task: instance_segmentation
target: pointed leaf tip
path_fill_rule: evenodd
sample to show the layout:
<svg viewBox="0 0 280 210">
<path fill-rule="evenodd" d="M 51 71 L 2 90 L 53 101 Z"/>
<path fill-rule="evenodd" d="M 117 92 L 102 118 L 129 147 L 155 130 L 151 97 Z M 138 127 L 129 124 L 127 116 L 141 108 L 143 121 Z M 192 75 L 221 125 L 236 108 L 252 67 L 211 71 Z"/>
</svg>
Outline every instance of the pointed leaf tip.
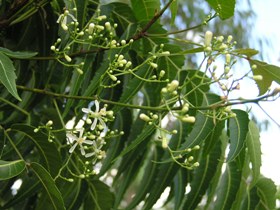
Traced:
<svg viewBox="0 0 280 210">
<path fill-rule="evenodd" d="M 0 81 L 6 88 L 17 100 L 21 101 L 21 99 L 18 94 L 15 81 L 17 77 L 16 77 L 14 65 L 13 64 L 9 57 L 4 54 L 0 52 Z"/>
</svg>

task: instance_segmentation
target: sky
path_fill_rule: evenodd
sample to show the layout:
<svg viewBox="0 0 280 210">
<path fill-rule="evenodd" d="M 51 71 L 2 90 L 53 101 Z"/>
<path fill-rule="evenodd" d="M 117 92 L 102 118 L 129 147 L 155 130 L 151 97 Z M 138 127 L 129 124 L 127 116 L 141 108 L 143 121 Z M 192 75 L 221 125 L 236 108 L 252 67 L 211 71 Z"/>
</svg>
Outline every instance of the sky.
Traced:
<svg viewBox="0 0 280 210">
<path fill-rule="evenodd" d="M 272 45 L 264 47 L 265 54 L 264 61 L 268 63 L 273 65 L 280 66 L 280 30 L 279 23 L 280 15 L 279 11 L 280 7 L 280 0 L 255 0 L 251 1 L 254 10 L 257 15 L 257 17 L 253 34 L 257 37 L 266 37 Z M 261 132 L 262 156 L 262 166 L 261 171 L 263 175 L 273 180 L 275 184 L 280 185 L 280 169 L 279 165 L 280 155 L 280 128 L 274 123 L 270 120 L 270 124 L 267 130 Z M 280 124 L 280 114 L 279 110 L 280 104 L 280 99 L 271 103 L 269 102 L 263 103 L 262 106 L 268 113 L 276 121 Z M 269 118 L 259 109 L 255 109 L 254 111 L 259 119 L 263 120 Z M 273 84 L 276 86 L 277 84 Z"/>
</svg>

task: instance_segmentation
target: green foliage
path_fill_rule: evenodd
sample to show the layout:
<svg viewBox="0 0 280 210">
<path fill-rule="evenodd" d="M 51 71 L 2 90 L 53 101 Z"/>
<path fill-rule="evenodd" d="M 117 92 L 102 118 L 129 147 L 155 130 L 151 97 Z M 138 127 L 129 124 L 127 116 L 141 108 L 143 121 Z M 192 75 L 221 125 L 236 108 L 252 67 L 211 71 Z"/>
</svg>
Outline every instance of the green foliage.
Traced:
<svg viewBox="0 0 280 210">
<path fill-rule="evenodd" d="M 235 0 L 231 0 L 227 1 L 223 0 L 207 0 L 207 1 L 216 12 L 220 14 L 218 15 L 224 20 L 229 18 L 233 16 L 234 15 L 234 11 L 236 2 Z"/>
<path fill-rule="evenodd" d="M 23 160 L 10 161 L 6 161 L 0 160 L 0 180 L 6 180 L 16 176 L 20 174 L 25 168 L 25 164 Z"/>
<path fill-rule="evenodd" d="M 250 64 L 253 66 L 254 64 L 256 67 L 257 68 L 253 68 L 253 71 L 254 75 L 261 75 L 263 79 L 260 81 L 258 80 L 256 81 L 259 88 L 259 94 L 261 95 L 267 92 L 268 89 L 272 83 L 274 81 L 278 83 L 280 83 L 280 78 L 279 74 L 280 72 L 280 68 L 277 66 L 268 64 L 264 62 L 256 60 L 250 60 Z"/>
<path fill-rule="evenodd" d="M 236 49 L 235 37 L 229 36 L 225 38 L 217 32 L 207 31 L 200 41 L 185 39 L 185 32 L 194 29 L 206 32 L 208 28 L 207 23 L 213 21 L 217 15 L 203 11 L 204 19 L 197 23 L 196 8 L 190 8 L 191 28 L 174 32 L 169 29 L 176 27 L 178 17 L 187 2 L 181 1 L 138 0 L 134 1 L 83 1 L 65 0 L 32 2 L 24 1 L 14 4 L 6 0 L 0 10 L 0 25 L 5 29 L 1 32 L 0 65 L 0 209 L 94 209 L 98 210 L 121 209 L 152 209 L 164 192 L 169 192 L 162 208 L 181 209 L 275 209 L 276 188 L 273 182 L 261 175 L 261 149 L 258 128 L 249 117 L 249 112 L 235 108 L 236 104 L 256 103 L 278 97 L 279 89 L 269 90 L 272 81 L 280 83 L 279 68 L 251 58 L 259 51 L 240 46 Z M 247 77 L 256 79 L 261 96 L 251 99 L 234 98 L 232 93 L 239 90 L 239 82 Z M 235 1 L 209 1 L 209 4 L 223 20 L 234 16 Z M 242 59 L 249 62 L 251 66 L 250 70 L 235 69 L 235 63 Z M 199 53 L 199 60 L 190 62 Z M 19 189 L 11 190 L 19 182 Z M 169 15 L 171 20 L 166 23 L 165 18 Z"/>
<path fill-rule="evenodd" d="M 16 74 L 14 73 L 15 69 L 11 60 L 5 54 L 1 53 L 0 54 L 0 81 L 14 97 L 20 101 L 21 101 L 16 88 L 16 84 L 15 82 L 16 78 Z"/>
</svg>

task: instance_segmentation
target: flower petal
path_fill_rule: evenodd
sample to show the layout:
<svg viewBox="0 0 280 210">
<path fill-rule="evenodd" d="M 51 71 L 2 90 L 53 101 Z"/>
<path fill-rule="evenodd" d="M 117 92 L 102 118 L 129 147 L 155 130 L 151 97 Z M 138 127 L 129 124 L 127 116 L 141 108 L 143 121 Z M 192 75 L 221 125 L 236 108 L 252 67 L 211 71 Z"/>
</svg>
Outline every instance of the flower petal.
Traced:
<svg viewBox="0 0 280 210">
<path fill-rule="evenodd" d="M 77 142 L 69 149 L 69 153 L 72 153 L 75 149 L 78 144 Z"/>
<path fill-rule="evenodd" d="M 81 145 L 83 144 L 79 144 L 82 156 L 83 155 L 84 156 L 85 155 L 85 151 L 83 146 Z"/>
<path fill-rule="evenodd" d="M 92 156 L 96 153 L 94 152 L 90 153 L 85 154 L 86 159 L 87 158 Z"/>
<path fill-rule="evenodd" d="M 87 113 L 93 112 L 90 110 L 92 109 L 87 108 L 82 108 L 82 112 Z"/>
<path fill-rule="evenodd" d="M 96 126 L 97 122 L 97 120 L 99 119 L 95 118 L 91 126 L 91 130 L 94 130 Z"/>
<path fill-rule="evenodd" d="M 78 138 L 78 137 L 70 133 L 66 133 L 66 135 L 70 143 L 72 143 L 72 142 L 77 140 Z"/>
<path fill-rule="evenodd" d="M 90 145 L 93 145 L 93 141 L 88 140 L 84 140 L 83 143 Z"/>
<path fill-rule="evenodd" d="M 96 109 L 95 112 L 99 112 L 99 107 L 100 109 L 99 104 L 99 103 L 96 99 L 95 101 L 95 105 Z"/>
</svg>

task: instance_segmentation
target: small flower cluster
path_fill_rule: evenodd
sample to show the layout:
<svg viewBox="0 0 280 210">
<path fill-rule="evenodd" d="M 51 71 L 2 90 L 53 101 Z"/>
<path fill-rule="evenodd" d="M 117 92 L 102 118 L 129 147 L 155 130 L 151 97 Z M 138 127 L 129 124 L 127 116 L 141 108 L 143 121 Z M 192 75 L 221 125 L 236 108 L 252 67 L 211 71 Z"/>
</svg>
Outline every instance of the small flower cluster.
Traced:
<svg viewBox="0 0 280 210">
<path fill-rule="evenodd" d="M 62 38 L 58 38 L 54 44 L 50 47 L 51 51 L 57 55 L 57 60 L 62 64 L 69 67 L 74 67 L 79 74 L 83 74 L 83 63 L 74 64 L 73 60 L 73 56 L 71 54 L 71 50 L 74 44 L 80 44 L 83 48 L 90 49 L 90 47 L 101 48 L 122 48 L 129 45 L 133 42 L 132 38 L 130 41 L 122 40 L 119 42 L 115 39 L 116 34 L 115 30 L 117 27 L 117 23 L 110 23 L 107 19 L 107 15 L 100 15 L 101 11 L 98 9 L 96 12 L 96 16 L 93 16 L 85 26 L 80 26 L 75 16 L 78 9 L 74 8 L 71 10 L 65 10 L 64 13 L 59 16 L 57 22 L 60 26 L 62 30 L 62 37 L 66 36 L 67 40 L 62 40 Z"/>
<path fill-rule="evenodd" d="M 170 149 L 169 149 L 172 159 L 178 164 L 182 167 L 186 168 L 190 170 L 192 170 L 198 167 L 199 167 L 199 162 L 194 160 L 196 159 L 194 155 L 196 151 L 200 149 L 200 147 L 201 146 L 197 145 L 196 146 L 179 151 L 174 151 Z"/>
<path fill-rule="evenodd" d="M 85 123 L 90 125 L 90 131 L 85 133 L 85 128 L 83 127 L 67 133 L 67 138 L 70 144 L 73 144 L 69 150 L 70 153 L 74 153 L 73 152 L 79 144 L 79 146 L 82 155 L 88 158 L 94 156 L 95 161 L 105 158 L 105 151 L 102 150 L 102 147 L 106 144 L 105 139 L 109 130 L 106 124 L 109 121 L 113 120 L 114 116 L 113 111 L 107 110 L 107 105 L 100 109 L 100 103 L 96 100 L 90 104 L 89 108 L 82 108 L 82 110 L 85 114 Z M 95 111 L 92 111 L 91 108 L 95 104 Z M 75 133 L 78 132 L 78 135 Z"/>
<path fill-rule="evenodd" d="M 46 124 L 38 127 L 34 129 L 34 133 L 36 133 L 40 131 L 41 129 L 45 129 L 47 132 L 48 140 L 50 143 L 53 142 L 54 136 L 52 133 L 52 128 L 53 130 L 52 124 L 53 126 L 53 121 L 51 120 L 49 120 Z"/>
<path fill-rule="evenodd" d="M 216 51 L 220 53 L 225 53 L 225 54 L 231 50 L 237 43 L 236 41 L 232 41 L 233 39 L 234 38 L 230 35 L 228 36 L 226 42 L 224 36 L 213 37 L 213 33 L 210 31 L 206 31 L 205 36 L 204 43 L 205 51 L 207 54 L 211 54 L 212 52 Z"/>
<path fill-rule="evenodd" d="M 111 88 L 121 83 L 121 82 L 118 78 L 118 76 L 125 74 L 125 71 L 130 69 L 132 62 L 127 60 L 124 55 L 120 54 L 115 54 L 115 58 L 114 59 L 110 64 L 106 72 L 103 76 L 102 82 L 104 83 L 107 81 L 103 78 L 106 74 L 110 80 L 109 84 L 108 85 L 102 84 L 103 87 L 107 88 Z"/>
</svg>

